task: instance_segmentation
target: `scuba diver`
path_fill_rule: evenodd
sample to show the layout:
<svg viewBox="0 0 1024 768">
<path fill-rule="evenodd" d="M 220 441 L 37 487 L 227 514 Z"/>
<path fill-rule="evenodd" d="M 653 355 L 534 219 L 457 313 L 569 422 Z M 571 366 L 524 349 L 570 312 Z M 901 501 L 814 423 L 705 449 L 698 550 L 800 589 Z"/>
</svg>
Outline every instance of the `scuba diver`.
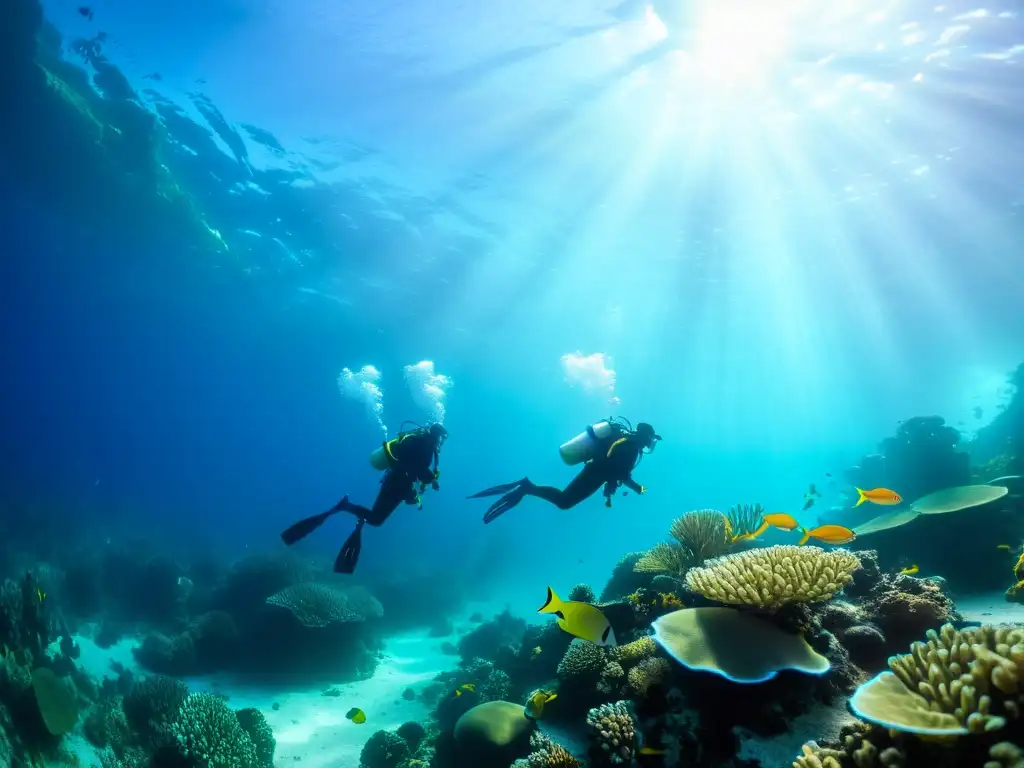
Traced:
<svg viewBox="0 0 1024 768">
<path fill-rule="evenodd" d="M 335 561 L 334 572 L 346 574 L 353 573 L 359 558 L 361 547 L 361 534 L 364 523 L 379 527 L 403 502 L 423 508 L 419 497 L 429 483 L 433 490 L 438 490 L 438 466 L 440 450 L 448 435 L 447 430 L 439 423 L 433 423 L 428 426 L 401 433 L 395 439 L 383 442 L 370 456 L 370 464 L 376 469 L 384 471 L 379 492 L 371 509 L 352 503 L 346 495 L 333 507 L 325 512 L 299 521 L 281 533 L 282 540 L 289 546 L 305 537 L 321 526 L 329 517 L 340 512 L 349 512 L 357 517 L 356 528 L 343 545 Z"/>
<path fill-rule="evenodd" d="M 484 524 L 492 522 L 505 512 L 514 507 L 526 496 L 532 496 L 545 500 L 563 510 L 572 508 L 604 486 L 605 506 L 610 507 L 612 495 L 623 485 L 641 495 L 647 489 L 633 480 L 632 473 L 644 454 L 651 453 L 661 438 L 650 424 L 640 422 L 635 429 L 626 419 L 608 419 L 587 427 L 585 431 L 560 447 L 559 452 L 564 462 L 571 466 L 585 461 L 583 468 L 565 489 L 537 485 L 525 477 L 518 481 L 496 486 L 474 494 L 467 498 L 480 498 L 501 495 L 484 516 Z"/>
</svg>

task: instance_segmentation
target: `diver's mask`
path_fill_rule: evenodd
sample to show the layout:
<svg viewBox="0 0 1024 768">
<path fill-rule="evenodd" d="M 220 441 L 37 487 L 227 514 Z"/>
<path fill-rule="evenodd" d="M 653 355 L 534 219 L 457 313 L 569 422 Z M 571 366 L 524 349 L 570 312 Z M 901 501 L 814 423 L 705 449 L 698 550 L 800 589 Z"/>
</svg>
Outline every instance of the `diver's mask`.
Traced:
<svg viewBox="0 0 1024 768">
<path fill-rule="evenodd" d="M 435 442 L 436 450 L 439 451 L 445 442 L 448 436 L 448 431 L 440 423 L 434 422 L 428 429 L 429 433 L 433 438 Z"/>
<path fill-rule="evenodd" d="M 662 440 L 662 437 L 656 433 L 653 427 L 649 424 L 641 422 L 637 424 L 634 434 L 643 444 L 642 453 L 649 454 L 653 452 L 658 442 Z"/>
</svg>

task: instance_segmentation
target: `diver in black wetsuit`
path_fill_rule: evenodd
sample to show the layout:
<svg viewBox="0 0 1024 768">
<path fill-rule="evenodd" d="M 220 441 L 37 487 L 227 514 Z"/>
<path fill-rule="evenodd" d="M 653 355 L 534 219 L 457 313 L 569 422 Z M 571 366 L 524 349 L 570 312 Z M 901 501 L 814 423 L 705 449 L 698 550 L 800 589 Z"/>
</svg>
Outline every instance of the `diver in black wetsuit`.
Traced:
<svg viewBox="0 0 1024 768">
<path fill-rule="evenodd" d="M 293 544 L 317 529 L 331 516 L 339 512 L 352 512 L 358 520 L 355 530 L 346 541 L 335 560 L 334 572 L 349 574 L 353 573 L 360 554 L 362 529 L 365 523 L 378 527 L 402 504 L 420 504 L 419 494 L 429 485 L 438 491 L 438 466 L 440 449 L 447 437 L 447 430 L 438 422 L 428 426 L 401 433 L 396 439 L 382 443 L 383 452 L 387 465 L 381 480 L 381 488 L 371 509 L 353 504 L 346 495 L 330 510 L 295 523 L 280 535 L 287 546 Z M 416 483 L 420 485 L 417 492 Z"/>
<path fill-rule="evenodd" d="M 496 486 L 472 495 L 467 498 L 480 498 L 502 494 L 501 498 L 492 505 L 484 516 L 484 524 L 489 523 L 516 505 L 526 496 L 532 496 L 545 500 L 561 509 L 569 509 L 591 496 L 603 486 L 607 506 L 611 507 L 611 498 L 619 486 L 623 485 L 641 495 L 647 489 L 633 480 L 632 473 L 643 454 L 650 453 L 661 438 L 650 424 L 640 422 L 633 431 L 618 422 L 609 422 L 610 434 L 599 439 L 591 428 L 587 430 L 595 441 L 592 457 L 564 490 L 549 486 L 538 486 L 527 478 L 514 482 Z"/>
</svg>

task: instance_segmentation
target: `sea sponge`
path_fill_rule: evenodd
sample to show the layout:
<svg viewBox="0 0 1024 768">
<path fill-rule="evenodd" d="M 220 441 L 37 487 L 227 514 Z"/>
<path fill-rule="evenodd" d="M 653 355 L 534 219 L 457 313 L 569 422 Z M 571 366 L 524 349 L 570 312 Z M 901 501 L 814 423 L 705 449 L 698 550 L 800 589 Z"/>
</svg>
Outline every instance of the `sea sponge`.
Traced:
<svg viewBox="0 0 1024 768">
<path fill-rule="evenodd" d="M 657 644 L 652 636 L 644 636 L 636 640 L 623 645 L 610 648 L 608 652 L 609 658 L 627 667 L 634 665 L 645 659 L 654 655 L 657 650 Z"/>
<path fill-rule="evenodd" d="M 852 578 L 851 573 L 860 567 L 860 561 L 853 553 L 840 549 L 826 551 L 818 547 L 784 545 L 751 550 L 724 556 L 708 562 L 702 567 L 693 568 L 686 575 L 686 583 L 689 588 L 709 599 L 728 604 L 749 606 L 773 610 L 794 602 L 813 603 L 828 600 L 841 590 Z"/>
<path fill-rule="evenodd" d="M 713 672 L 735 682 L 758 683 L 774 678 L 780 670 L 790 669 L 810 674 L 823 674 L 831 667 L 828 659 L 814 651 L 802 636 L 786 632 L 770 622 L 731 608 L 705 607 L 676 611 L 661 617 L 653 623 L 655 638 L 671 657 L 690 669 Z"/>
<path fill-rule="evenodd" d="M 594 677 L 604 668 L 606 662 L 605 651 L 599 646 L 576 638 L 570 645 L 559 664 L 557 670 L 557 675 L 561 680 Z"/>
<path fill-rule="evenodd" d="M 602 705 L 589 711 L 587 717 L 587 724 L 590 731 L 592 743 L 592 752 L 599 757 L 616 764 L 624 763 L 629 764 L 633 758 L 635 739 L 635 726 L 627 704 L 624 700 Z"/>
<path fill-rule="evenodd" d="M 379 602 L 364 590 L 356 588 L 348 590 L 342 590 L 313 582 L 305 582 L 287 587 L 266 599 L 267 604 L 282 607 L 290 611 L 301 624 L 311 628 L 327 626 L 334 623 L 363 621 L 369 618 L 380 618 L 383 614 L 383 609 Z"/>
<path fill-rule="evenodd" d="M 580 762 L 570 753 L 566 749 L 538 731 L 531 733 L 530 744 L 532 751 L 524 761 L 524 768 L 580 768 Z"/>
<path fill-rule="evenodd" d="M 506 747 L 524 736 L 534 725 L 533 721 L 526 717 L 523 705 L 505 701 L 490 701 L 476 706 L 464 713 L 457 721 L 454 730 L 454 739 L 462 746 L 488 746 L 498 748 Z"/>
<path fill-rule="evenodd" d="M 60 736 L 72 730 L 78 719 L 78 704 L 75 696 L 62 679 L 58 678 L 50 668 L 38 667 L 32 673 L 32 689 L 46 728 L 53 736 Z"/>
<path fill-rule="evenodd" d="M 889 661 L 891 671 L 883 672 L 858 688 L 850 702 L 851 710 L 863 719 L 889 729 L 919 734 L 950 735 L 988 732 L 1002 728 L 1008 719 L 1019 718 L 1024 700 L 1024 693 L 1021 689 L 1018 664 L 1024 663 L 1024 630 L 988 626 L 958 630 L 947 624 L 938 633 L 931 629 L 927 634 L 927 641 L 914 643 L 909 654 L 894 656 Z"/>
<path fill-rule="evenodd" d="M 668 661 L 659 657 L 646 658 L 628 672 L 628 680 L 629 688 L 639 697 L 645 696 L 651 685 L 663 682 L 671 672 L 671 667 Z"/>
<path fill-rule="evenodd" d="M 172 726 L 179 753 L 188 759 L 202 762 L 206 768 L 250 768 L 258 764 L 254 745 L 235 714 L 221 698 L 205 693 L 191 693 L 185 699 Z"/>
</svg>

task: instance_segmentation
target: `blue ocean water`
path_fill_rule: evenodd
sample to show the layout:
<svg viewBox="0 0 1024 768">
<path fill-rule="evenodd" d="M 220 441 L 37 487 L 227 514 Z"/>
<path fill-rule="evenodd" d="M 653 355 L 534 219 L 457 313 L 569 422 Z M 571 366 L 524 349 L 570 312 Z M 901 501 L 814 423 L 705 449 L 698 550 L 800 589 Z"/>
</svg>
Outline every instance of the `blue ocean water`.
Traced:
<svg viewBox="0 0 1024 768">
<path fill-rule="evenodd" d="M 1024 26 L 1017 4 L 886 2 L 683 3 L 585 0 L 338 4 L 322 0 L 147 3 L 44 1 L 41 12 L 60 34 L 59 54 L 112 109 L 73 125 L 38 123 L 30 132 L 40 151 L 3 141 L 2 188 L 3 513 L 10 540 L 47 552 L 69 539 L 96 547 L 137 536 L 157 539 L 172 553 L 209 553 L 224 563 L 247 553 L 281 551 L 279 532 L 297 518 L 327 509 L 343 494 L 370 505 L 380 480 L 367 458 L 385 434 L 363 401 L 338 386 L 344 369 L 376 368 L 386 435 L 445 414 L 440 487 L 364 534 L 360 583 L 409 574 L 443 575 L 453 592 L 533 618 L 548 585 L 602 584 L 623 553 L 649 549 L 683 511 L 757 502 L 815 525 L 849 502 L 843 474 L 909 417 L 940 414 L 968 438 L 991 421 L 1014 393 L 1006 377 L 1024 359 L 1023 82 Z M 562 487 L 577 471 L 561 463 L 557 448 L 592 422 L 615 415 L 653 424 L 663 439 L 634 471 L 647 493 L 616 496 L 608 509 L 599 495 L 565 512 L 531 498 L 489 526 L 480 520 L 490 502 L 465 498 L 484 487 L 524 477 Z M 351 528 L 351 519 L 333 519 L 297 549 L 328 565 Z M 99 164 L 52 148 L 94 125 L 104 149 Z M 111 179 L 152 190 L 177 207 L 132 207 L 133 194 L 110 193 Z M 442 387 L 432 393 L 403 371 L 424 361 Z M 127 131 L 140 113 L 152 116 L 151 145 Z M 810 482 L 825 493 L 817 506 L 801 511 Z"/>
</svg>

